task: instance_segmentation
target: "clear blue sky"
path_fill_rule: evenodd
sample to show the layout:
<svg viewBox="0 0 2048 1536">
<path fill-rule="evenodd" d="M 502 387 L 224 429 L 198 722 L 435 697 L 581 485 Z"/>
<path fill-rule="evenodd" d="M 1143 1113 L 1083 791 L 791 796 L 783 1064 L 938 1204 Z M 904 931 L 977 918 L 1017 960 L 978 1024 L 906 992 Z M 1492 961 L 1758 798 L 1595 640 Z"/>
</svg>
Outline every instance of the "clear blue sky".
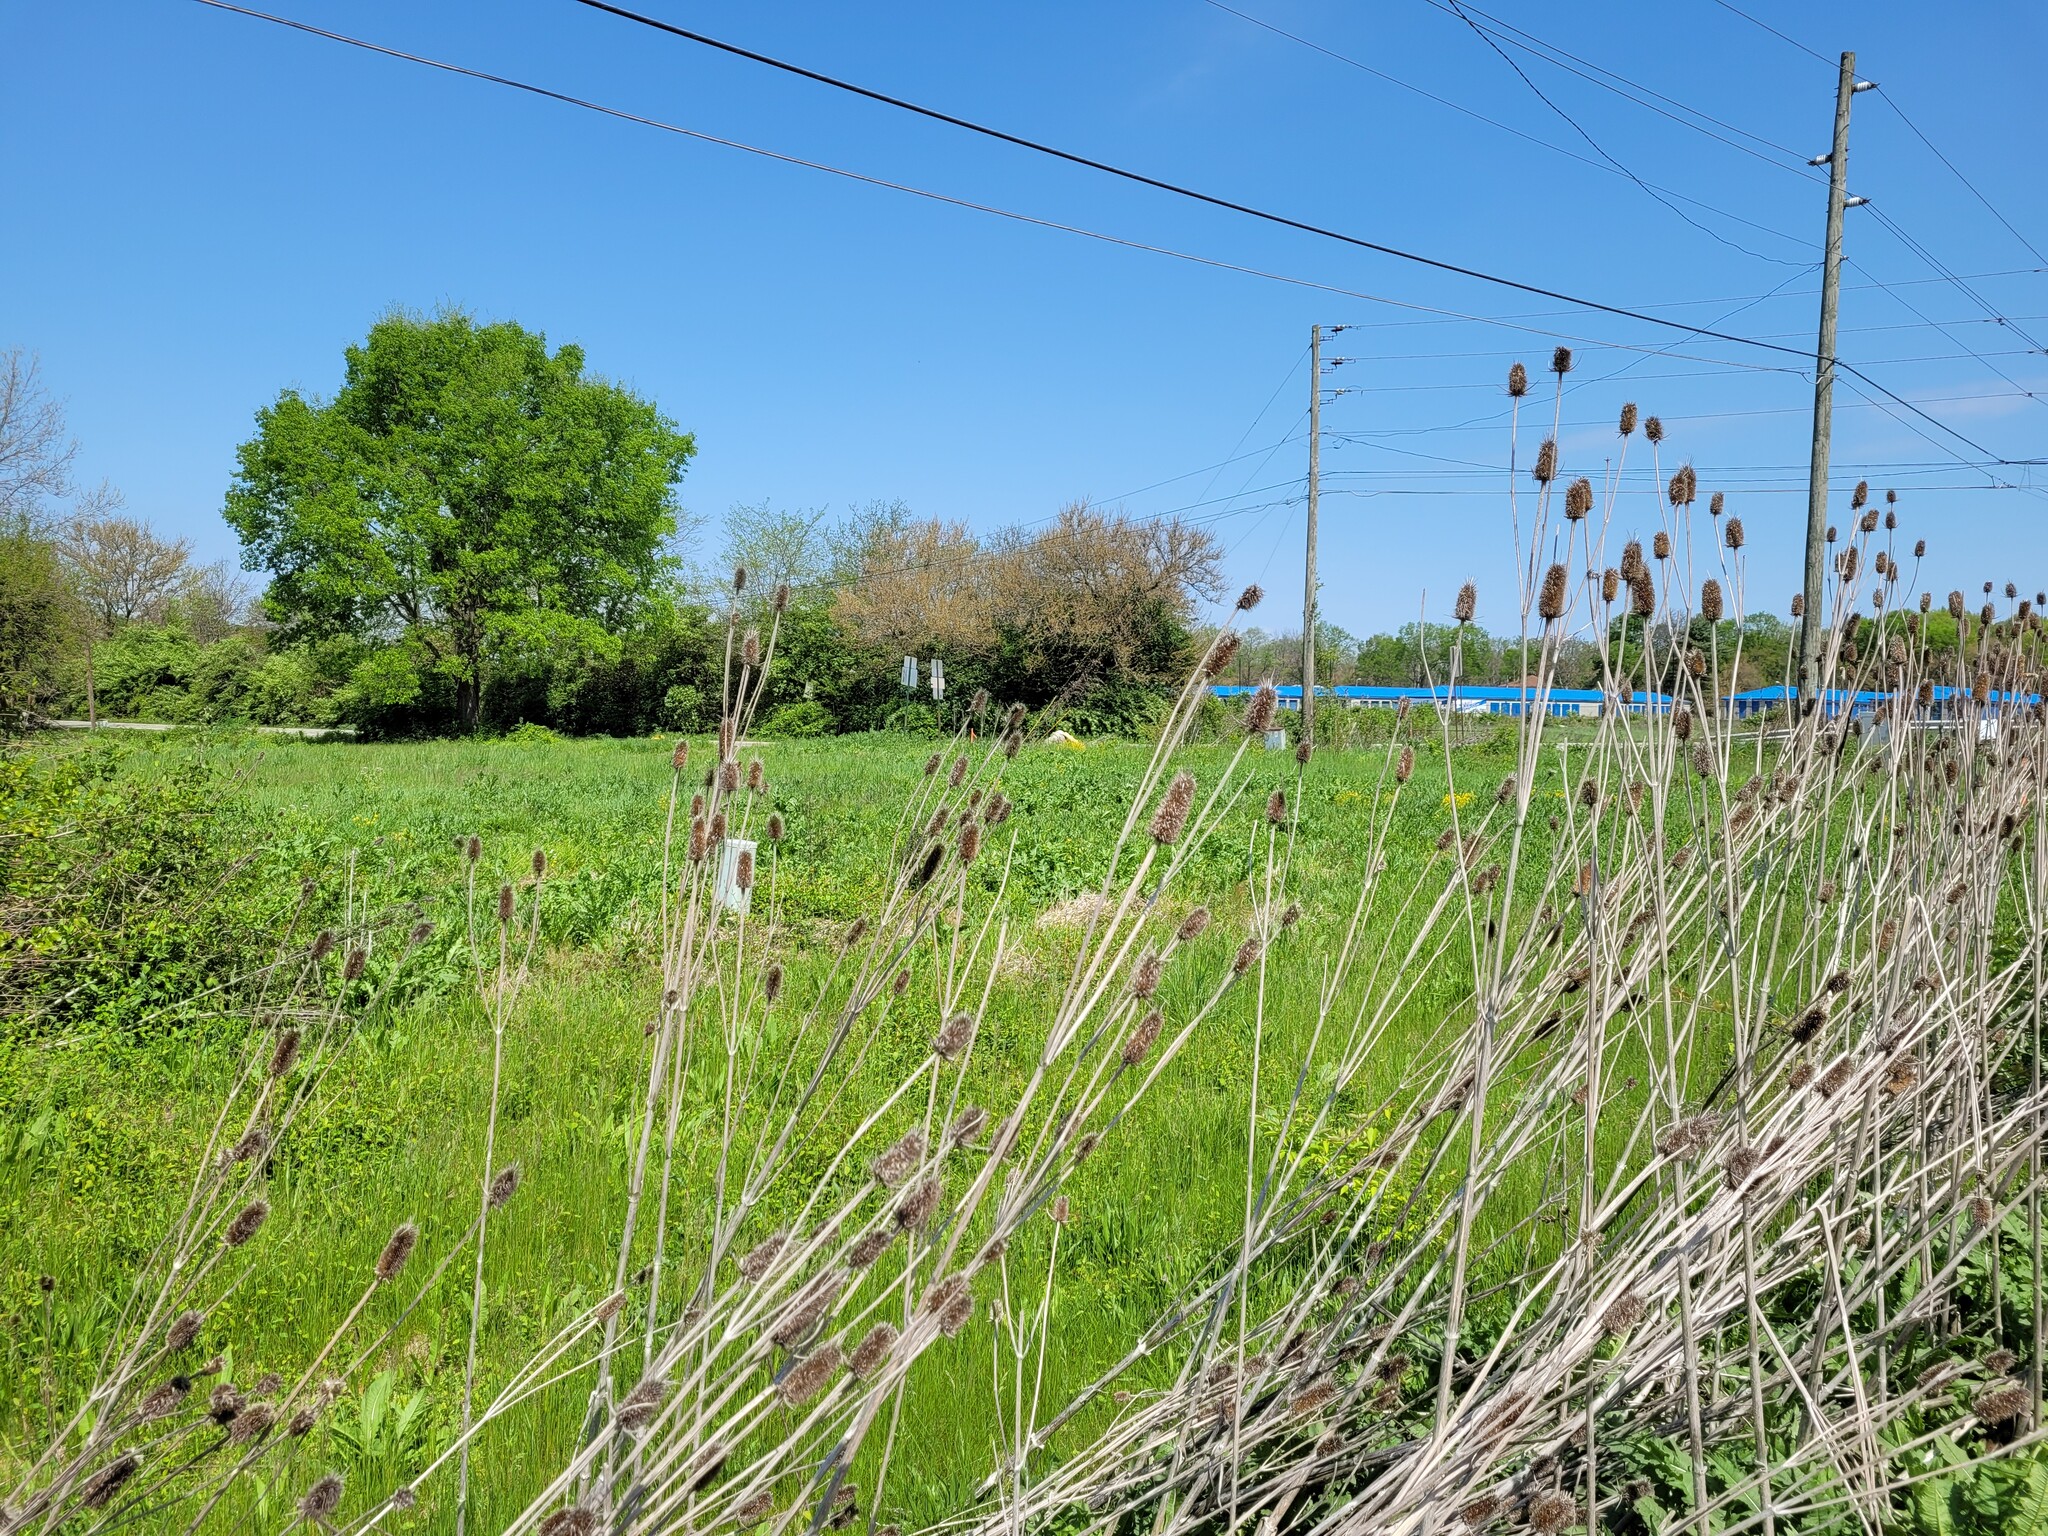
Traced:
<svg viewBox="0 0 2048 1536">
<path fill-rule="evenodd" d="M 0 243 L 0 342 L 35 349 L 84 446 L 79 468 L 211 558 L 235 552 L 218 512 L 236 444 L 279 388 L 334 389 L 344 347 L 387 307 L 455 305 L 582 343 L 594 368 L 649 394 L 700 441 L 683 500 L 711 520 L 736 500 L 842 507 L 880 496 L 983 527 L 1044 517 L 1080 495 L 1149 515 L 1192 505 L 1227 544 L 1232 580 L 1264 579 L 1276 628 L 1300 590 L 1307 327 L 1345 323 L 1325 414 L 1324 613 L 1355 631 L 1394 624 L 1478 578 L 1482 620 L 1511 624 L 1502 377 L 1517 357 L 1544 383 L 1552 330 L 1582 338 L 1562 435 L 1566 471 L 1599 475 L 1622 399 L 1666 418 L 1665 471 L 1683 457 L 1746 518 L 1757 594 L 1778 611 L 1795 585 L 1811 389 L 1792 359 L 1581 312 L 1207 209 L 860 101 L 556 0 L 273 0 L 289 16 L 786 153 L 1238 265 L 1471 316 L 1522 317 L 1522 331 L 1206 268 L 781 165 L 174 0 L 0 6 L 9 233 Z M 1811 348 L 1824 189 L 1792 158 L 1826 148 L 1835 70 L 1717 4 L 1489 7 L 1547 43 L 1724 121 L 1736 148 L 1513 48 L 1534 89 L 1440 0 L 1232 0 L 1238 8 L 1355 61 L 1316 52 L 1203 1 L 889 6 L 643 2 L 652 13 L 897 94 L 1237 199 L 1534 283 Z M 1977 296 L 1947 282 L 1867 209 L 1850 212 L 1841 354 L 2000 458 L 2048 455 L 2047 364 L 2016 331 L 2048 337 L 2048 272 L 1900 121 L 1887 93 L 2034 245 L 2048 251 L 2039 98 L 2048 16 L 2037 4 L 1748 4 L 1744 8 L 1829 57 L 1846 45 L 1884 90 L 1856 98 L 1850 181 Z M 2048 584 L 2043 492 L 2047 471 L 1998 468 L 1921 420 L 1898 420 L 1837 388 L 1836 481 L 1898 486 L 1910 531 L 1930 538 L 1932 585 Z M 1529 141 L 1615 159 L 1706 230 L 1624 176 Z M 1646 474 L 1624 502 L 1624 528 L 1655 526 Z"/>
</svg>

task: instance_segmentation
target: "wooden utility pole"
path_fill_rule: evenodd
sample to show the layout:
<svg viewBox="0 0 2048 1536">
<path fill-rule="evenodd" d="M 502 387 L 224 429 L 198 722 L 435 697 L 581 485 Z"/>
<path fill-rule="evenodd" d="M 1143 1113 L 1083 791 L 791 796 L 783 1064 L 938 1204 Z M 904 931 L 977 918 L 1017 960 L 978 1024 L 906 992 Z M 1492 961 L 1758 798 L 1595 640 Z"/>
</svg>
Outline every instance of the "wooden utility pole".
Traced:
<svg viewBox="0 0 2048 1536">
<path fill-rule="evenodd" d="M 1841 55 L 1832 149 L 1827 158 L 1830 174 L 1816 366 L 1801 625 L 1798 640 L 1798 693 L 1802 704 L 1810 705 L 1819 695 L 1818 664 L 1824 622 L 1823 599 L 1827 499 L 1831 440 L 1831 400 L 1836 362 L 1838 299 L 1846 193 L 1846 167 L 1851 98 L 1858 88 L 1854 79 L 1855 52 L 1847 50 Z"/>
<path fill-rule="evenodd" d="M 1301 739 L 1313 745 L 1316 638 L 1317 581 L 1317 542 L 1318 538 L 1321 347 L 1322 331 L 1320 324 L 1311 326 L 1310 360 L 1311 398 L 1309 406 L 1309 437 L 1307 494 L 1305 578 L 1302 627 L 1303 662 Z"/>
</svg>

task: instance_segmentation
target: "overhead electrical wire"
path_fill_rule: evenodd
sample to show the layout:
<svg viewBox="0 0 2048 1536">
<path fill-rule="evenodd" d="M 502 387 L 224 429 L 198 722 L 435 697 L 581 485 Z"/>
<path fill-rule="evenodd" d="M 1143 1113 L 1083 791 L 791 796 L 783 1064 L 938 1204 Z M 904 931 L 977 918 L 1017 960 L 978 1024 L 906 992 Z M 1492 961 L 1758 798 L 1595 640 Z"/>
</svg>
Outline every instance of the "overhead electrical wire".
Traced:
<svg viewBox="0 0 2048 1536">
<path fill-rule="evenodd" d="M 1220 0 L 1204 0 L 1209 5 L 1252 25 L 1478 122 L 1596 170 L 1638 181 L 1634 173 L 1610 158 L 1597 159 L 1551 141 L 1427 89 L 1347 54 Z M 1811 244 L 1786 232 L 1660 184 L 1640 182 L 1654 194 L 1688 203 L 1718 216 L 1797 245 Z"/>
<path fill-rule="evenodd" d="M 1089 157 L 936 109 L 683 27 L 605 0 L 574 0 L 585 7 L 885 105 L 1124 180 L 1266 222 L 1438 270 L 1592 310 L 1684 332 L 1797 357 L 1804 361 L 1812 355 L 1792 348 L 1674 320 L 1554 290 L 1403 249 L 1232 200 Z M 1837 356 L 1835 366 L 1858 377 L 1908 410 L 1916 408 Z M 1989 459 L 2000 457 L 1946 424 L 1927 416 L 1928 422 Z M 1770 142 L 1694 109 L 1685 108 L 1701 118 L 1766 143 Z M 260 16 L 223 0 L 196 0 L 203 4 Z M 1634 87 L 1677 105 L 1683 105 L 1645 87 Z M 713 137 L 690 130 L 679 130 L 707 140 Z M 1425 0 L 1443 10 L 1446 0 Z M 1583 62 L 1559 49 L 1550 50 L 1564 57 Z M 1540 41 L 1510 26 L 1505 30 Z M 879 179 L 841 172 L 879 184 Z M 1773 145 L 1787 155 L 1797 152 Z M 1474 8 L 1474 15 L 1487 16 Z"/>
</svg>

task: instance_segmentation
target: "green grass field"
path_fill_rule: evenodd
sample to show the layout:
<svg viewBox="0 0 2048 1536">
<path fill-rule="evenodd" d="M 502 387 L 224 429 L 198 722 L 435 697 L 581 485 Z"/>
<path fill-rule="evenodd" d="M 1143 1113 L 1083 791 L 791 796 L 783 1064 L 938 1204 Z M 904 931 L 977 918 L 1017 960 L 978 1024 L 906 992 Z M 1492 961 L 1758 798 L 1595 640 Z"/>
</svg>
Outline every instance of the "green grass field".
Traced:
<svg viewBox="0 0 2048 1536">
<path fill-rule="evenodd" d="M 474 1215 L 491 1042 L 468 981 L 457 838 L 479 833 L 490 870 L 522 870 L 536 847 L 548 853 L 543 955 L 508 1038 L 500 1159 L 519 1162 L 524 1180 L 489 1246 L 484 1392 L 568 1316 L 609 1290 L 656 976 L 653 924 L 669 778 L 667 742 L 610 740 L 366 745 L 180 736 L 119 744 L 120 774 L 134 783 L 206 760 L 268 887 L 284 893 L 310 878 L 332 911 L 368 917 L 423 908 L 439 929 L 411 966 L 402 1003 L 368 1020 L 320 1105 L 273 1154 L 273 1218 L 262 1265 L 221 1317 L 237 1381 L 274 1370 L 290 1379 L 353 1300 L 383 1239 L 401 1219 L 421 1222 L 420 1262 L 433 1262 Z M 131 1271 L 180 1194 L 235 1049 L 228 1031 L 176 1020 L 96 1036 L 0 1041 L 0 1455 L 0 1468 L 41 1440 L 54 1408 L 90 1373 Z M 1252 1010 L 1237 993 L 1134 1116 L 1079 1173 L 1063 1249 L 1046 1402 L 1093 1378 L 1235 1235 L 1243 1210 Z M 995 1107 L 1029 1068 L 1079 935 L 1043 912 L 1096 886 L 1148 748 L 1106 742 L 1080 752 L 1034 745 L 1010 768 L 1006 788 L 1017 804 L 1006 906 L 1018 952 L 997 986 L 969 1089 Z M 881 736 L 760 745 L 789 833 L 754 910 L 798 994 L 830 936 L 877 891 L 899 810 L 934 744 Z M 387 1487 L 447 1439 L 456 1416 L 469 1307 L 465 1261 L 397 1328 L 357 1380 L 368 1385 L 302 1446 L 307 1476 L 330 1464 Z M 919 1525 L 959 1508 L 988 1466 L 994 1434 L 989 1323 L 977 1323 L 925 1362 L 905 1410 L 884 1519 Z M 1309 931 L 1342 929 L 1356 898 L 1366 839 L 1389 789 L 1387 747 L 1321 754 L 1305 771 L 1290 886 Z M 1169 1016 L 1211 985 L 1244 931 L 1255 836 L 1269 788 L 1296 789 L 1292 754 L 1271 753 L 1176 901 L 1209 903 L 1219 920 L 1161 992 Z M 589 1383 L 583 1376 L 522 1410 L 478 1450 L 479 1530 L 510 1516 L 574 1444 Z M 1453 752 L 1450 773 L 1426 744 L 1389 843 L 1389 883 L 1411 885 L 1432 857 L 1455 791 L 1485 805 L 1513 759 L 1506 733 Z M 1306 1048 L 1320 977 L 1278 962 L 1269 967 L 1260 1114 L 1278 1116 Z M 913 988 L 844 1094 L 850 1112 L 926 1050 L 937 1002 Z M 1448 964 L 1422 982 L 1408 1010 L 1420 1028 L 1466 991 L 1470 972 Z M 399 1298 L 379 1295 L 350 1344 L 357 1349 L 395 1322 Z M 435 1485 L 405 1528 L 446 1525 L 446 1487 Z M 1193 746 L 1184 757 L 1205 784 L 1222 769 L 1226 748 Z M 1522 1199 L 1503 1202 L 1501 1220 L 1530 1207 L 1539 1173 Z M 687 1251 L 693 1216 L 683 1210 L 670 1223 Z M 990 856 L 975 871 L 991 887 L 1004 867 Z M 107 750 L 65 739 L 37 751 Z M 716 1138 L 685 1135 L 702 1160 Z"/>
</svg>

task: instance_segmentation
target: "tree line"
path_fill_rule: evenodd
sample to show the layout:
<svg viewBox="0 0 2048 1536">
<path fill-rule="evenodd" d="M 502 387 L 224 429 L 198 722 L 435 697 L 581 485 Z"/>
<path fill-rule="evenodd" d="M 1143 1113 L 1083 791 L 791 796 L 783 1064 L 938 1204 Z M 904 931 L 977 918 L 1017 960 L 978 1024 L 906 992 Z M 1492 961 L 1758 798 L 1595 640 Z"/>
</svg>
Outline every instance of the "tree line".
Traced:
<svg viewBox="0 0 2048 1536">
<path fill-rule="evenodd" d="M 287 389 L 258 412 L 223 499 L 250 580 L 125 514 L 117 490 L 73 484 L 77 449 L 29 354 L 0 351 L 0 703 L 11 726 L 40 715 L 351 727 L 375 737 L 539 727 L 582 735 L 704 730 L 713 725 L 724 671 L 748 632 L 775 633 L 778 657 L 758 719 L 771 734 L 944 728 L 977 688 L 1083 735 L 1141 733 L 1158 715 L 1209 637 L 1197 615 L 1221 594 L 1222 549 L 1205 529 L 1075 502 L 1040 522 L 985 533 L 887 501 L 841 513 L 741 504 L 710 529 L 687 515 L 678 494 L 698 444 L 650 401 L 588 369 L 583 352 L 512 324 L 451 312 L 385 315 L 344 356 L 343 383 L 330 399 Z M 1514 684 L 1528 669 L 1522 638 L 1467 626 L 1417 622 L 1362 638 L 1319 623 L 1317 677 L 1324 684 L 1417 685 L 1457 673 L 1468 684 Z M 1663 620 L 1650 649 L 1675 667 L 1687 651 L 1717 658 L 1724 691 L 1783 680 L 1794 627 L 1768 613 L 1743 623 Z M 1249 630 L 1223 681 L 1300 680 L 1300 634 Z M 1600 647 L 1576 637 L 1561 642 L 1553 679 L 1559 687 L 1599 686 Z M 1621 617 L 1608 640 L 1640 650 L 1642 620 Z M 930 689 L 932 658 L 944 663 L 945 697 Z"/>
</svg>

